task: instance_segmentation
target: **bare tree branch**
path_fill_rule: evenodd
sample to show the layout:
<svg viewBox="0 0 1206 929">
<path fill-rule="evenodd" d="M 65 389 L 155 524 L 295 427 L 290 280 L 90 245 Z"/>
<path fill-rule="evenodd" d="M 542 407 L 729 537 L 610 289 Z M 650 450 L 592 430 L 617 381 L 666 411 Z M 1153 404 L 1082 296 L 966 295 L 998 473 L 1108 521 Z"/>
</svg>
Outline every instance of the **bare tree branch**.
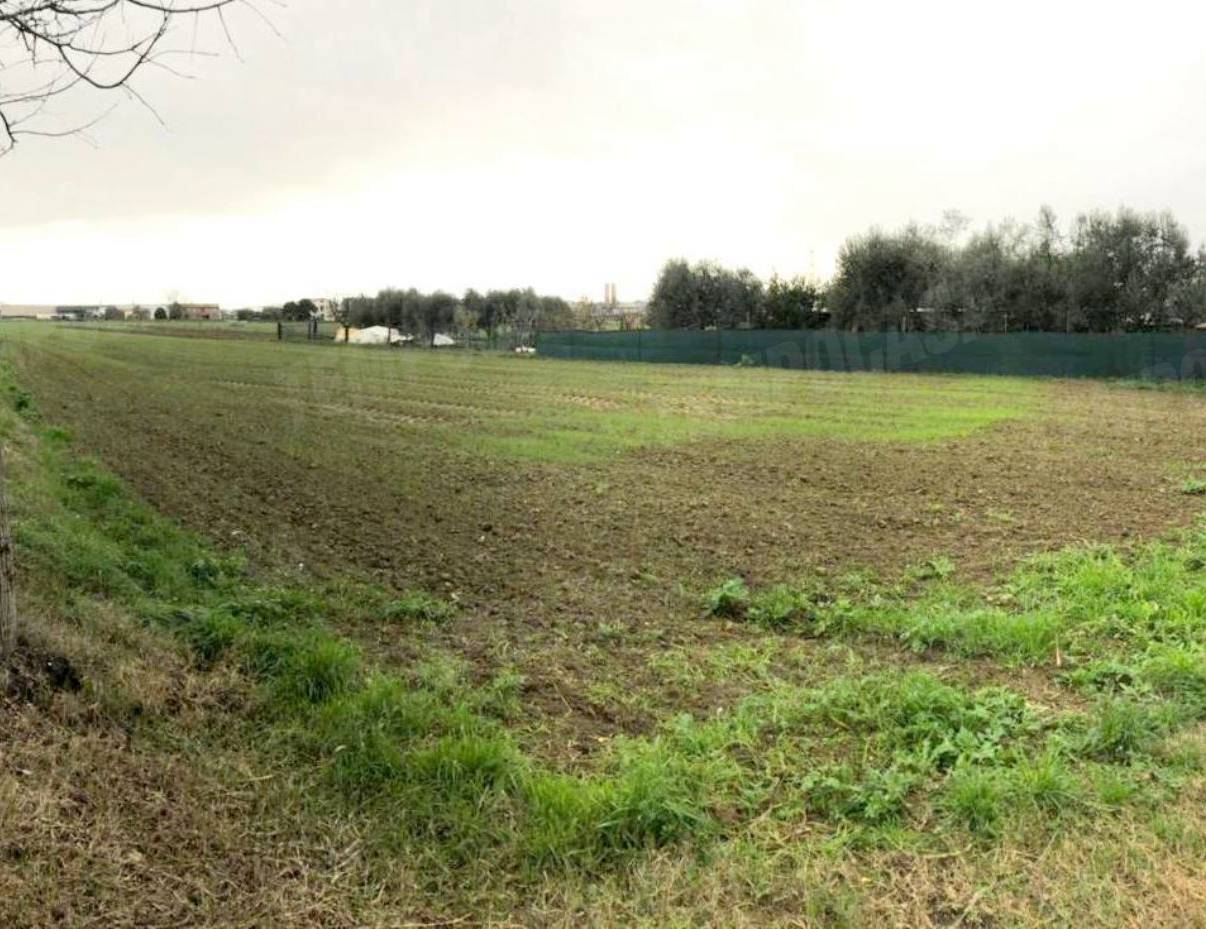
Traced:
<svg viewBox="0 0 1206 929">
<path fill-rule="evenodd" d="M 165 55 L 188 52 L 165 45 L 176 24 L 187 19 L 195 28 L 203 18 L 213 18 L 236 56 L 240 56 L 226 17 L 229 8 L 243 7 L 265 18 L 257 4 L 279 0 L 0 0 L 0 155 L 12 149 L 21 136 L 60 136 L 81 134 L 97 120 L 68 127 L 48 125 L 48 103 L 77 89 L 103 92 L 122 91 L 158 116 L 151 105 L 130 83 L 138 72 L 149 65 L 168 69 L 161 60 Z"/>
</svg>

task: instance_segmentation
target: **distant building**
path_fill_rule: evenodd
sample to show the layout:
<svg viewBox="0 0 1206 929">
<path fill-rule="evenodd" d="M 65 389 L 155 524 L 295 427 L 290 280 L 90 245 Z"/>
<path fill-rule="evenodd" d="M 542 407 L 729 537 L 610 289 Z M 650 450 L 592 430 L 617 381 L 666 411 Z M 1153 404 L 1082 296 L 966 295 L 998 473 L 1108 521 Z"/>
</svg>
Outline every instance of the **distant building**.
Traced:
<svg viewBox="0 0 1206 929">
<path fill-rule="evenodd" d="M 33 319 L 48 320 L 61 318 L 58 314 L 58 308 L 53 306 L 32 305 L 0 304 L 0 319 Z"/>
<path fill-rule="evenodd" d="M 208 320 L 213 321 L 222 319 L 222 313 L 218 304 L 190 304 L 178 303 L 172 305 L 171 309 L 175 311 L 172 315 L 176 318 L 191 320 Z"/>
<path fill-rule="evenodd" d="M 0 318 L 9 319 L 13 318 L 47 320 L 79 320 L 104 318 L 106 307 L 98 305 L 30 305 L 0 304 Z"/>
<path fill-rule="evenodd" d="M 646 301 L 619 302 L 617 294 L 617 286 L 613 283 L 607 283 L 604 289 L 604 300 L 600 303 L 591 303 L 588 310 L 592 326 L 599 328 L 607 328 L 614 327 L 626 330 L 641 328 L 645 323 L 648 306 Z"/>
<path fill-rule="evenodd" d="M 34 305 L 0 304 L 0 319 L 25 319 L 71 321 L 78 321 L 102 319 L 151 319 L 154 309 L 135 304 L 129 305 Z"/>
</svg>

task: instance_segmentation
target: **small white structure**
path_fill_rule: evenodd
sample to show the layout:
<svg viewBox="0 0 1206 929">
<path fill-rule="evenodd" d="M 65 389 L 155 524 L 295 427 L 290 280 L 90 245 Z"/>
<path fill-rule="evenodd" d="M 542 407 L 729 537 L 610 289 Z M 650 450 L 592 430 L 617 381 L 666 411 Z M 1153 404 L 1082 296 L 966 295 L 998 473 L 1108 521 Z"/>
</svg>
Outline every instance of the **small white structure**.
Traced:
<svg viewBox="0 0 1206 929">
<path fill-rule="evenodd" d="M 413 336 L 402 334 L 396 329 L 379 326 L 374 326 L 361 329 L 354 329 L 346 330 L 341 327 L 337 332 L 334 340 L 338 342 L 347 342 L 351 344 L 370 345 L 403 345 L 414 341 Z"/>
<path fill-rule="evenodd" d="M 432 344 L 433 347 L 447 347 L 456 346 L 456 341 L 449 336 L 438 332 L 434 337 Z"/>
</svg>

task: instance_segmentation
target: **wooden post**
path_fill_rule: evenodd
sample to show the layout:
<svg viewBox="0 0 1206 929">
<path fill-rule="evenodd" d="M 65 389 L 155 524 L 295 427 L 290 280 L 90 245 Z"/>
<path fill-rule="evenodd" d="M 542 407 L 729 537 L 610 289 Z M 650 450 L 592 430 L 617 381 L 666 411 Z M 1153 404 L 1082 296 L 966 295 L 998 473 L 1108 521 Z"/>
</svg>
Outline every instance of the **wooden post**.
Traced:
<svg viewBox="0 0 1206 929">
<path fill-rule="evenodd" d="M 0 686 L 7 683 L 8 667 L 16 647 L 17 629 L 17 620 L 13 550 L 8 511 L 7 490 L 3 446 L 0 444 Z"/>
</svg>

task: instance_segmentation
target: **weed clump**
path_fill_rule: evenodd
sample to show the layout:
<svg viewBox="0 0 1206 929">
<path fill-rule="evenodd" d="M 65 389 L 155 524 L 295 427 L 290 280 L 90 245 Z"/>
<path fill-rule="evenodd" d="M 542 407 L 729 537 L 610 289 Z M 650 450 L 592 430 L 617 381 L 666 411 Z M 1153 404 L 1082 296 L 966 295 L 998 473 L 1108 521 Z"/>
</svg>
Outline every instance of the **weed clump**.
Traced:
<svg viewBox="0 0 1206 929">
<path fill-rule="evenodd" d="M 413 621 L 433 623 L 440 623 L 450 620 L 457 613 L 457 608 L 454 604 L 419 590 L 406 591 L 403 596 L 387 604 L 381 614 L 381 619 L 386 622 Z"/>
<path fill-rule="evenodd" d="M 1104 700 L 1081 731 L 1071 733 L 1068 738 L 1070 746 L 1081 756 L 1092 760 L 1115 764 L 1125 764 L 1150 753 L 1154 746 L 1171 730 L 1173 721 L 1167 708 L 1124 697 L 1111 697 Z"/>
<path fill-rule="evenodd" d="M 705 594 L 704 603 L 709 615 L 738 619 L 744 617 L 750 604 L 750 591 L 743 578 L 735 577 L 727 580 Z"/>
<path fill-rule="evenodd" d="M 778 585 L 752 597 L 747 612 L 748 620 L 773 631 L 789 629 L 812 617 L 813 602 L 809 596 L 786 585 Z"/>
</svg>

